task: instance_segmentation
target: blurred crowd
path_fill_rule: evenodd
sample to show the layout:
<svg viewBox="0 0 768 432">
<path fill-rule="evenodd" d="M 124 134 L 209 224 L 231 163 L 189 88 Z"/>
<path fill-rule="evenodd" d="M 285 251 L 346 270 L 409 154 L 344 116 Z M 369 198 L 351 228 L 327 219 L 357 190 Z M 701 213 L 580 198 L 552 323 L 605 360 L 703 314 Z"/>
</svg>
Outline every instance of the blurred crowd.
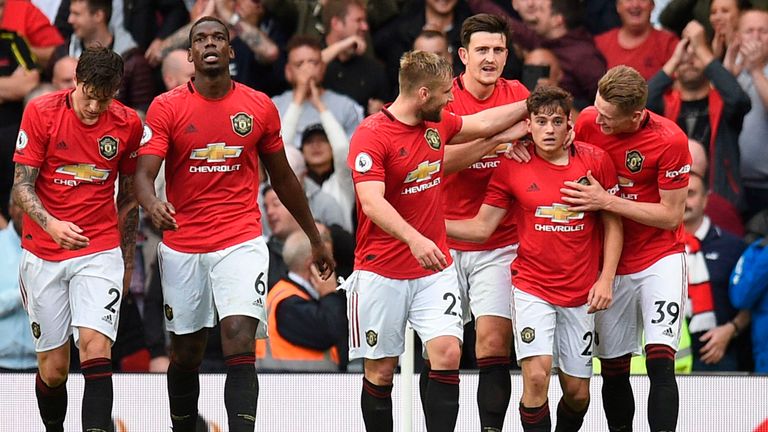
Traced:
<svg viewBox="0 0 768 432">
<path fill-rule="evenodd" d="M 0 332 L 9 335 L 0 342 L 0 370 L 28 370 L 36 367 L 29 326 L 19 294 L 17 276 L 22 211 L 9 201 L 13 175 L 12 158 L 24 104 L 38 95 L 75 86 L 75 66 L 82 49 L 97 44 L 110 47 L 125 60 L 125 79 L 116 99 L 143 113 L 156 95 L 187 82 L 194 73 L 187 52 L 191 22 L 209 14 L 229 25 L 234 56 L 229 67 L 234 79 L 269 95 L 279 110 L 287 156 L 303 187 L 324 239 L 334 251 L 339 278 L 352 273 L 356 221 L 353 184 L 346 162 L 350 137 L 364 117 L 377 112 L 396 96 L 399 57 L 412 48 L 434 52 L 451 60 L 456 76 L 465 69 L 458 55 L 461 23 L 476 12 L 505 16 L 513 30 L 504 77 L 519 80 L 530 89 L 540 85 L 558 85 L 574 95 L 574 115 L 593 102 L 599 78 L 612 66 L 626 63 L 639 71 L 649 82 L 648 108 L 677 122 L 688 135 L 694 162 L 684 224 L 688 233 L 689 282 L 694 294 L 690 296 L 688 324 L 693 371 L 768 371 L 768 188 L 768 0 L 573 0 L 173 0 L 0 0 L 0 281 Z M 300 228 L 263 176 L 259 202 L 270 254 L 269 291 L 270 326 L 297 349 L 257 346 L 257 366 L 273 370 L 297 370 L 290 357 L 323 353 L 312 361 L 312 370 L 347 370 L 345 300 L 330 282 L 313 277 L 309 249 Z M 118 339 L 113 352 L 115 370 L 165 372 L 168 364 L 163 302 L 155 250 L 161 237 L 148 220 L 142 220 L 130 295 L 123 301 Z M 221 371 L 225 366 L 214 330 L 202 371 Z M 467 327 L 463 367 L 474 368 L 471 322 Z M 280 283 L 289 274 L 303 286 L 288 296 Z M 715 346 L 723 348 L 724 355 L 713 356 Z M 162 178 L 157 185 L 159 197 L 164 188 Z"/>
</svg>

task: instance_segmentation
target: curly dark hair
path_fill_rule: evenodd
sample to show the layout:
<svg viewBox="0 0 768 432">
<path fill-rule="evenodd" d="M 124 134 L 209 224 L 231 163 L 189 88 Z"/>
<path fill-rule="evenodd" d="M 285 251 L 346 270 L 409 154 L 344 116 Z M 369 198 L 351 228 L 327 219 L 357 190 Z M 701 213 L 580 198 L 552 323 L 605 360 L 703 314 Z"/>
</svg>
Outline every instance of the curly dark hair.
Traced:
<svg viewBox="0 0 768 432">
<path fill-rule="evenodd" d="M 553 114 L 559 106 L 567 117 L 570 113 L 573 105 L 573 98 L 570 93 L 558 87 L 552 86 L 539 86 L 529 96 L 526 101 L 526 105 L 528 110 L 531 115 L 540 114 L 540 113 L 549 115 Z"/>
<path fill-rule="evenodd" d="M 201 24 L 205 22 L 215 22 L 219 24 L 224 28 L 225 32 L 224 32 L 229 40 L 231 36 L 230 35 L 228 26 L 219 19 L 215 17 L 211 16 L 203 16 L 194 23 L 190 29 L 188 38 L 188 42 L 191 47 L 192 43 L 192 36 L 196 27 Z"/>
<path fill-rule="evenodd" d="M 95 46 L 84 50 L 79 59 L 76 68 L 76 78 L 78 83 L 82 83 L 89 88 L 93 95 L 99 98 L 103 98 L 112 97 L 119 89 L 122 83 L 124 72 L 124 63 L 121 56 L 107 47 Z"/>
</svg>

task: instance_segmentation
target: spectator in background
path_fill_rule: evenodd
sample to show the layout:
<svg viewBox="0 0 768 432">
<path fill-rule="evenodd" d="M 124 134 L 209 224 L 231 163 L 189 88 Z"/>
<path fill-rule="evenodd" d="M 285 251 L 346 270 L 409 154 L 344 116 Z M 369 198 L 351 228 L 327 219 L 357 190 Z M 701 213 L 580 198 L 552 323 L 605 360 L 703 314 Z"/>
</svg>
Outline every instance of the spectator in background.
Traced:
<svg viewBox="0 0 768 432">
<path fill-rule="evenodd" d="M 750 10 L 743 13 L 739 22 L 739 52 L 741 60 L 733 69 L 741 86 L 751 99 L 752 110 L 745 116 L 742 131 L 739 137 L 739 146 L 741 154 L 741 175 L 747 207 L 745 220 L 762 210 L 768 209 L 768 151 L 766 151 L 765 138 L 768 134 L 768 76 L 768 12 L 763 10 Z"/>
<path fill-rule="evenodd" d="M 539 48 L 530 51 L 525 54 L 521 82 L 531 91 L 540 86 L 559 86 L 563 76 L 563 72 L 557 58 L 551 50 Z"/>
<path fill-rule="evenodd" d="M 355 207 L 354 188 L 350 171 L 345 161 L 349 150 L 349 141 L 338 122 L 326 112 L 321 113 L 322 124 L 311 125 L 303 131 L 301 143 L 301 151 L 306 163 L 306 172 L 304 178 L 305 187 L 311 183 L 332 197 L 340 206 L 343 217 L 342 227 L 349 232 L 353 232 L 352 227 L 352 215 Z"/>
<path fill-rule="evenodd" d="M 712 192 L 725 198 L 731 206 L 741 205 L 742 193 L 739 171 L 739 156 L 738 139 L 744 117 L 750 109 L 749 96 L 743 91 L 736 80 L 713 55 L 705 35 L 703 26 L 693 20 L 683 31 L 683 39 L 677 45 L 673 54 L 663 67 L 648 83 L 648 108 L 676 122 L 688 136 L 702 143 L 711 162 L 709 171 L 705 177 Z"/>
<path fill-rule="evenodd" d="M 449 43 L 445 34 L 441 31 L 425 29 L 419 34 L 414 41 L 413 46 L 413 50 L 419 50 L 434 53 L 446 59 L 452 66 L 453 62 L 453 57 L 449 50 Z"/>
<path fill-rule="evenodd" d="M 283 249 L 285 242 L 290 235 L 296 232 L 300 232 L 301 228 L 296 220 L 282 203 L 271 186 L 267 186 L 262 190 L 262 194 L 266 218 L 271 232 L 266 242 L 269 252 L 268 288 L 270 289 L 281 279 L 286 276 L 288 272 L 288 268 L 283 258 Z"/>
<path fill-rule="evenodd" d="M 704 213 L 709 192 L 706 181 L 698 173 L 691 173 L 683 220 L 686 233 L 686 253 L 688 265 L 688 307 L 685 308 L 691 340 L 693 360 L 693 371 L 735 371 L 740 370 L 738 354 L 740 345 L 747 341 L 743 337 L 737 338 L 747 329 L 750 320 L 748 310 L 739 311 L 732 306 L 729 298 L 728 285 L 731 273 L 738 259 L 746 247 L 743 240 L 723 230 L 712 222 Z"/>
<path fill-rule="evenodd" d="M 387 70 L 388 81 L 395 89 L 398 82 L 398 69 L 401 57 L 404 53 L 412 48 L 414 41 L 422 30 L 436 30 L 444 33 L 449 43 L 449 51 L 454 60 L 451 62 L 455 76 L 463 70 L 463 65 L 458 57 L 458 49 L 461 45 L 460 30 L 463 21 L 472 14 L 464 1 L 454 0 L 425 0 L 421 2 L 414 2 L 414 8 L 408 13 L 404 13 L 373 34 L 374 47 L 376 54 L 384 63 Z"/>
<path fill-rule="evenodd" d="M 540 0 L 536 12 L 535 24 L 531 27 L 519 20 L 512 17 L 490 0 L 467 0 L 474 13 L 487 13 L 505 16 L 510 24 L 514 43 L 527 52 L 537 48 L 545 48 L 551 50 L 557 58 L 564 75 L 559 85 L 574 96 L 574 107 L 579 110 L 592 103 L 597 90 L 597 82 L 606 70 L 605 61 L 602 55 L 597 49 L 590 34 L 582 25 L 583 11 L 580 3 L 569 0 Z"/>
<path fill-rule="evenodd" d="M 16 32 L 20 36 L 26 39 L 30 49 L 37 59 L 38 64 L 42 67 L 46 67 L 56 47 L 62 44 L 64 40 L 58 30 L 53 26 L 51 22 L 35 5 L 28 1 L 18 0 L 0 0 L 0 9 L 4 8 L 0 22 L 0 28 Z"/>
<path fill-rule="evenodd" d="M 340 360 L 347 348 L 346 340 L 347 334 L 346 301 L 343 292 L 336 290 L 337 284 L 335 274 L 326 280 L 322 279 L 312 261 L 309 239 L 301 232 L 294 232 L 286 239 L 283 249 L 283 258 L 289 272 L 268 291 L 267 306 L 270 330 L 270 338 L 256 341 L 256 356 L 259 369 L 277 371 L 298 371 L 309 372 L 342 370 L 346 367 Z M 330 233 L 326 227 L 318 225 L 322 240 L 332 249 Z"/>
<path fill-rule="evenodd" d="M 673 54 L 678 38 L 670 31 L 653 29 L 650 18 L 654 5 L 654 0 L 616 0 L 616 9 L 621 20 L 621 27 L 610 30 L 595 37 L 595 44 L 605 58 L 608 68 L 623 64 L 633 67 L 647 80 L 655 74 Z"/>
<path fill-rule="evenodd" d="M 592 35 L 597 35 L 621 26 L 621 21 L 617 11 L 617 0 L 583 0 L 585 11 L 585 16 L 590 17 L 585 23 L 585 25 Z"/>
<path fill-rule="evenodd" d="M 121 28 L 113 29 L 108 26 L 109 21 L 112 14 L 112 5 L 110 0 L 75 0 L 70 3 L 70 12 L 68 21 L 73 27 L 73 34 L 65 43 L 57 49 L 53 56 L 54 61 L 61 57 L 66 55 L 78 58 L 85 48 L 98 45 L 109 47 L 124 59 L 124 74 L 125 78 L 118 93 L 117 99 L 124 104 L 139 110 L 146 111 L 155 94 L 151 69 L 131 35 Z"/>
<path fill-rule="evenodd" d="M 0 372 L 34 372 L 37 368 L 37 358 L 34 344 L 29 327 L 29 319 L 24 307 L 19 287 L 19 267 L 22 251 L 21 244 L 23 211 L 11 201 L 9 206 L 11 220 L 6 228 L 0 230 L 0 333 L 4 335 L 0 340 Z"/>
<path fill-rule="evenodd" d="M 348 97 L 322 87 L 325 67 L 321 57 L 321 46 L 319 41 L 308 37 L 296 36 L 287 44 L 287 63 L 285 69 L 285 77 L 291 85 L 292 89 L 272 98 L 280 114 L 281 120 L 284 124 L 283 129 L 283 138 L 285 143 L 299 147 L 301 135 L 307 126 L 321 122 L 321 110 L 324 106 L 343 127 L 347 136 L 351 136 L 363 117 L 363 108 Z M 289 130 L 285 127 L 285 123 L 297 125 Z M 290 116 L 297 116 L 298 120 L 293 120 Z M 293 136 L 292 140 L 285 136 Z M 313 98 L 313 91 L 317 96 Z M 322 101 L 322 106 L 317 104 Z"/>
<path fill-rule="evenodd" d="M 753 242 L 746 250 L 737 263 L 730 281 L 730 300 L 735 308 L 750 310 L 752 323 L 751 339 L 755 366 L 754 371 L 758 373 L 768 373 L 768 238 L 764 232 L 762 237 Z"/>
<path fill-rule="evenodd" d="M 365 39 L 369 29 L 363 0 L 327 0 L 323 8 L 322 16 L 326 32 L 324 40 L 326 47 L 322 52 L 322 60 L 327 66 L 324 77 L 324 82 L 327 88 L 350 97 L 366 110 L 367 115 L 378 112 L 385 102 L 391 99 L 390 91 L 391 85 L 388 81 L 384 65 L 376 59 L 366 53 L 367 44 Z"/>
<path fill-rule="evenodd" d="M 709 22 L 713 30 L 713 35 L 711 44 L 713 53 L 722 62 L 728 54 L 735 59 L 737 52 L 737 33 L 739 17 L 741 10 L 740 0 L 712 0 L 710 8 Z"/>
<path fill-rule="evenodd" d="M 712 221 L 712 223 L 741 238 L 745 232 L 744 225 L 741 219 L 741 215 L 737 209 L 720 195 L 712 193 L 708 186 L 707 205 L 705 209 L 705 213 Z M 706 179 L 709 170 L 708 165 L 707 149 L 698 141 L 688 138 L 688 145 L 692 160 L 691 171 Z"/>
<path fill-rule="evenodd" d="M 25 40 L 15 32 L 0 28 L 0 216 L 8 220 L 9 215 L 7 206 L 13 181 L 13 164 L 12 160 L 23 109 L 22 102 L 27 93 L 37 86 L 40 80 L 40 76 L 33 56 Z M 4 14 L 4 0 L 0 0 L 0 19 Z"/>
<path fill-rule="evenodd" d="M 163 59 L 161 71 L 163 80 L 166 90 L 170 90 L 186 83 L 194 76 L 194 64 L 188 60 L 188 54 L 187 50 L 177 49 L 172 51 Z"/>
<path fill-rule="evenodd" d="M 57 90 L 68 88 L 75 88 L 75 71 L 77 63 L 77 58 L 69 56 L 65 56 L 58 59 L 53 66 L 51 82 Z"/>
</svg>

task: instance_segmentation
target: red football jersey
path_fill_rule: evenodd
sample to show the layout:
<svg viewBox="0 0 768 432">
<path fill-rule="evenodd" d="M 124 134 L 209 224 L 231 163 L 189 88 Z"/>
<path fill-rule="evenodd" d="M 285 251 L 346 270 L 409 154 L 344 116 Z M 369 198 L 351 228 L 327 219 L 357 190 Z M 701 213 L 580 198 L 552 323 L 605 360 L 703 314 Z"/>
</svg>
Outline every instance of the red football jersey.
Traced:
<svg viewBox="0 0 768 432">
<path fill-rule="evenodd" d="M 354 182 L 380 181 L 385 183 L 385 198 L 406 221 L 423 235 L 433 241 L 441 250 L 450 264 L 451 258 L 448 250 L 442 205 L 442 180 L 444 147 L 462 128 L 462 118 L 444 110 L 440 123 L 427 122 L 414 126 L 403 124 L 384 108 L 379 113 L 369 116 L 361 123 L 352 137 L 347 162 L 352 171 Z M 421 267 L 410 251 L 408 245 L 394 238 L 379 227 L 364 214 L 358 198 L 357 203 L 358 224 L 355 257 L 355 269 L 370 271 L 392 279 L 413 279 L 430 275 L 435 273 Z"/>
<path fill-rule="evenodd" d="M 5 9 L 0 22 L 0 28 L 17 32 L 21 36 L 28 40 L 29 45 L 36 47 L 57 47 L 65 42 L 58 30 L 50 21 L 32 2 L 25 0 L 8 0 L 5 5 Z"/>
<path fill-rule="evenodd" d="M 444 195 L 444 210 L 446 219 L 453 220 L 469 219 L 475 216 L 483 203 L 483 193 L 494 171 L 504 157 L 503 152 L 495 150 L 467 168 L 445 177 L 444 187 L 452 192 Z M 499 78 L 491 96 L 482 101 L 474 97 L 462 84 L 463 75 L 454 79 L 452 92 L 455 99 L 445 108 L 459 115 L 469 115 L 491 108 L 523 100 L 528 97 L 529 91 L 519 82 Z M 489 250 L 504 247 L 518 242 L 518 234 L 513 212 L 509 212 L 494 233 L 483 243 L 474 243 L 448 239 L 449 248 L 465 251 L 476 251 Z"/>
<path fill-rule="evenodd" d="M 637 132 L 629 134 L 604 135 L 596 123 L 597 112 L 594 107 L 587 107 L 578 117 L 575 130 L 578 139 L 592 143 L 608 152 L 619 175 L 620 197 L 634 201 L 656 203 L 660 202 L 659 190 L 672 190 L 687 187 L 691 161 L 686 134 L 672 121 L 646 110 L 646 116 Z M 683 225 L 672 231 L 644 225 L 624 217 L 623 221 L 624 235 L 624 244 L 621 258 L 616 274 L 629 274 L 638 272 L 648 267 L 663 257 L 684 251 Z"/>
<path fill-rule="evenodd" d="M 260 236 L 262 232 L 258 204 L 258 153 L 267 154 L 283 150 L 278 111 L 267 95 L 233 81 L 232 90 L 220 99 L 207 99 L 197 92 L 192 81 L 185 84 L 156 97 L 148 111 L 140 155 L 153 155 L 165 158 L 166 191 L 169 202 L 175 207 L 178 231 L 164 231 L 163 241 L 169 248 L 186 253 L 204 253 L 216 251 Z"/>
<path fill-rule="evenodd" d="M 135 111 L 114 100 L 95 125 L 86 125 L 79 120 L 72 108 L 70 98 L 71 90 L 63 90 L 33 99 L 26 107 L 17 140 L 14 162 L 40 169 L 34 188 L 44 208 L 55 218 L 76 224 L 90 240 L 89 246 L 76 250 L 65 250 L 55 243 L 49 234 L 26 214 L 24 214 L 22 247 L 38 257 L 50 261 L 59 261 L 115 248 L 120 245 L 115 198 L 115 182 L 120 174 L 133 175 L 136 165 L 136 155 L 142 132 L 141 122 Z"/>
<path fill-rule="evenodd" d="M 606 60 L 608 69 L 620 65 L 627 65 L 633 67 L 647 80 L 653 77 L 671 57 L 679 40 L 673 33 L 663 30 L 652 29 L 646 40 L 636 47 L 631 49 L 626 49 L 620 46 L 618 40 L 619 29 L 617 28 L 594 37 L 595 44 Z"/>
<path fill-rule="evenodd" d="M 584 142 L 575 142 L 567 165 L 555 165 L 534 154 L 530 162 L 523 164 L 504 159 L 491 178 L 484 203 L 496 207 L 513 210 L 515 203 L 520 240 L 517 257 L 512 264 L 512 282 L 518 288 L 558 306 L 571 307 L 585 305 L 590 288 L 598 278 L 603 241 L 599 212 L 572 212 L 567 210 L 568 205 L 562 202 L 560 189 L 566 181 L 587 181 L 586 174 L 590 170 L 599 183 L 614 194 L 619 188 L 615 168 L 606 152 Z"/>
</svg>

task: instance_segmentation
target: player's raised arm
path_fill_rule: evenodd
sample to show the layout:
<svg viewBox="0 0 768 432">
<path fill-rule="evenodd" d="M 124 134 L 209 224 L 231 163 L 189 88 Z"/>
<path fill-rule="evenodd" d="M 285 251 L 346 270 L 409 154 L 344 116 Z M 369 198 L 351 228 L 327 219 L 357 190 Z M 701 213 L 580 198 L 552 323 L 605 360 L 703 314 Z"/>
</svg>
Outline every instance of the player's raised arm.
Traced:
<svg viewBox="0 0 768 432">
<path fill-rule="evenodd" d="M 471 219 L 459 220 L 445 220 L 446 225 L 447 235 L 452 238 L 459 240 L 481 243 L 485 242 L 496 229 L 501 221 L 507 213 L 507 209 L 492 206 L 487 204 L 483 204 L 475 217 Z"/>
<path fill-rule="evenodd" d="M 521 121 L 489 138 L 480 139 L 467 143 L 446 146 L 444 158 L 444 170 L 446 175 L 459 171 L 478 161 L 484 156 L 493 152 L 497 147 L 510 145 L 517 146 L 516 141 L 527 135 L 527 128 L 524 121 Z M 531 158 L 525 150 L 526 161 Z"/>
<path fill-rule="evenodd" d="M 516 102 L 492 108 L 470 115 L 462 116 L 463 125 L 460 131 L 453 138 L 449 143 L 460 143 L 465 142 L 479 138 L 489 137 L 502 131 L 527 118 L 528 114 L 525 101 Z"/>
<path fill-rule="evenodd" d="M 408 245 L 412 254 L 423 268 L 436 271 L 444 269 L 448 264 L 445 256 L 436 244 L 410 225 L 384 197 L 385 183 L 381 181 L 365 181 L 356 183 L 357 194 L 363 213 L 384 231 Z"/>
<path fill-rule="evenodd" d="M 287 161 L 284 150 L 280 149 L 279 151 L 268 153 L 260 153 L 260 157 L 269 174 L 272 186 L 281 201 L 294 217 L 308 237 L 312 246 L 313 260 L 317 266 L 323 278 L 327 279 L 334 272 L 335 262 L 332 256 L 332 252 L 326 248 L 319 234 L 302 187 Z"/>
<path fill-rule="evenodd" d="M 83 230 L 75 224 L 71 222 L 59 220 L 51 215 L 44 207 L 35 190 L 35 183 L 39 173 L 39 169 L 25 164 L 17 163 L 15 167 L 12 194 L 14 201 L 37 223 L 49 234 L 58 245 L 65 249 L 74 250 L 87 247 L 90 239 L 82 234 Z"/>
<path fill-rule="evenodd" d="M 160 200 L 156 195 L 155 190 L 154 183 L 163 161 L 161 157 L 154 155 L 139 155 L 135 177 L 135 189 L 137 198 L 139 203 L 149 214 L 154 225 L 161 230 L 178 230 L 178 225 L 174 217 L 175 213 L 175 209 L 171 203 Z"/>
</svg>

